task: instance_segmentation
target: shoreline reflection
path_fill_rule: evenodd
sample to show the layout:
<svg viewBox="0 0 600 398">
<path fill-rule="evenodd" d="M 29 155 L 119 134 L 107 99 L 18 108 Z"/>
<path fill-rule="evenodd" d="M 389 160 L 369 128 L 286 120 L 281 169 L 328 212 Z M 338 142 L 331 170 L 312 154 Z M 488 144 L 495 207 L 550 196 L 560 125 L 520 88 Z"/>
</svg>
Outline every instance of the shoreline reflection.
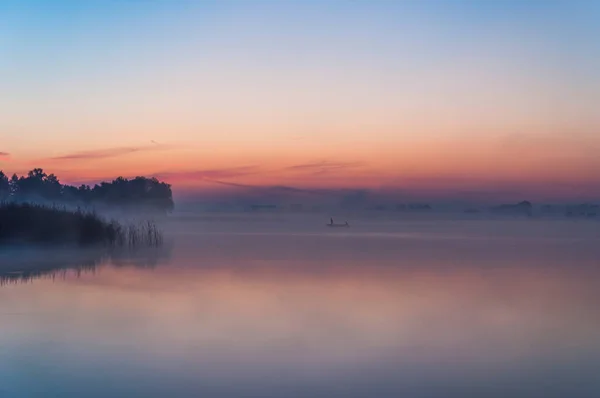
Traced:
<svg viewBox="0 0 600 398">
<path fill-rule="evenodd" d="M 42 248 L 25 248 L 13 247 L 0 253 L 0 286 L 17 283 L 28 283 L 38 279 L 48 279 L 65 278 L 67 274 L 79 277 L 83 273 L 94 273 L 97 267 L 108 265 L 117 266 L 130 266 L 150 268 L 167 263 L 172 253 L 172 246 L 164 246 L 154 248 L 112 250 L 92 249 Z"/>
</svg>

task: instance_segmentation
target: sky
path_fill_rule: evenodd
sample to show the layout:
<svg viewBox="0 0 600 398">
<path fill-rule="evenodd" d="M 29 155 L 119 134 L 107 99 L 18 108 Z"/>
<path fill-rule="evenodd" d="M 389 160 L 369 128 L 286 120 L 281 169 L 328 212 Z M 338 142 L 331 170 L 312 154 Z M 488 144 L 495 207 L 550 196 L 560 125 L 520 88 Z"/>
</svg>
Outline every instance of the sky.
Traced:
<svg viewBox="0 0 600 398">
<path fill-rule="evenodd" d="M 600 1 L 485 0 L 426 1 L 326 1 L 56 0 L 52 1 L 4 0 L 0 4 L 0 170 L 20 174 L 39 166 L 68 183 L 89 183 L 122 176 L 153 175 L 172 184 L 175 192 L 190 194 L 251 187 L 286 187 L 305 190 L 358 189 L 413 193 L 428 197 L 488 197 L 576 200 L 600 198 Z"/>
</svg>

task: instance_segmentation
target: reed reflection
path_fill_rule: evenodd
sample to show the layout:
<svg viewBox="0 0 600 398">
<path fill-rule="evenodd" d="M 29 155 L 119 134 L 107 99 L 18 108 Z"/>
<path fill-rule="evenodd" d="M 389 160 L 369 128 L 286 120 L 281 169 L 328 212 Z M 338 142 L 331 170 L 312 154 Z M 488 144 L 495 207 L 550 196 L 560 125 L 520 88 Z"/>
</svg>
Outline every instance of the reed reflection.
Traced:
<svg viewBox="0 0 600 398">
<path fill-rule="evenodd" d="M 132 266 L 146 268 L 153 268 L 160 264 L 167 263 L 172 253 L 172 245 L 165 245 L 158 247 L 154 247 L 134 249 L 114 249 L 108 251 L 104 249 L 81 249 L 14 247 L 0 252 L 0 286 L 16 283 L 24 283 L 31 282 L 37 279 L 49 279 L 64 278 L 68 275 L 80 277 L 82 273 L 94 273 L 99 266 L 110 264 L 116 267 Z"/>
</svg>

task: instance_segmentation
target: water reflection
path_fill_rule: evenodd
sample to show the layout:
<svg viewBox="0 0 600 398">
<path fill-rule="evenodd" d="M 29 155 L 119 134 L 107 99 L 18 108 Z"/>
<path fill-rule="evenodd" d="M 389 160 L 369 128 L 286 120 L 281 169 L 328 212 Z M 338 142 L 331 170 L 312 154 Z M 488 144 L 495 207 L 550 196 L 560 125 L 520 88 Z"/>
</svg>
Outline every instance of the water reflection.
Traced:
<svg viewBox="0 0 600 398">
<path fill-rule="evenodd" d="M 68 273 L 78 277 L 85 272 L 93 272 L 100 266 L 108 264 L 115 266 L 155 267 L 159 264 L 167 262 L 171 255 L 172 245 L 158 247 L 134 249 L 114 249 L 108 251 L 104 249 L 84 249 L 16 247 L 4 248 L 0 253 L 0 287 L 7 284 L 29 282 L 42 278 L 66 278 Z"/>
<path fill-rule="evenodd" d="M 597 240 L 526 240 L 510 241 L 445 239 L 432 245 L 432 240 L 365 239 L 351 234 L 344 236 L 265 234 L 241 235 L 206 234 L 180 237 L 167 264 L 150 269 L 107 263 L 77 277 L 69 274 L 59 280 L 40 280 L 33 284 L 8 285 L 0 289 L 0 372 L 2 397 L 104 397 L 108 396 L 181 397 L 471 397 L 600 397 L 600 382 L 596 376 L 600 360 L 600 317 L 596 308 L 600 300 L 600 273 Z"/>
</svg>

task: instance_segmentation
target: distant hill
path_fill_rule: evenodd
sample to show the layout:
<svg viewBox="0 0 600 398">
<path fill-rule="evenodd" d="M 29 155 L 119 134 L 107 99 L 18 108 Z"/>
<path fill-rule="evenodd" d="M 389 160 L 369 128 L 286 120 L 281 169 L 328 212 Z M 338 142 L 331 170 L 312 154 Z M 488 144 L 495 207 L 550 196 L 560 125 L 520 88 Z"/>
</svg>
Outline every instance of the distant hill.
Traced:
<svg viewBox="0 0 600 398">
<path fill-rule="evenodd" d="M 533 213 L 533 206 L 531 202 L 527 201 L 523 201 L 516 204 L 504 204 L 497 206 L 492 207 L 490 210 L 494 213 L 499 214 L 522 215 L 526 215 L 531 216 Z"/>
</svg>

